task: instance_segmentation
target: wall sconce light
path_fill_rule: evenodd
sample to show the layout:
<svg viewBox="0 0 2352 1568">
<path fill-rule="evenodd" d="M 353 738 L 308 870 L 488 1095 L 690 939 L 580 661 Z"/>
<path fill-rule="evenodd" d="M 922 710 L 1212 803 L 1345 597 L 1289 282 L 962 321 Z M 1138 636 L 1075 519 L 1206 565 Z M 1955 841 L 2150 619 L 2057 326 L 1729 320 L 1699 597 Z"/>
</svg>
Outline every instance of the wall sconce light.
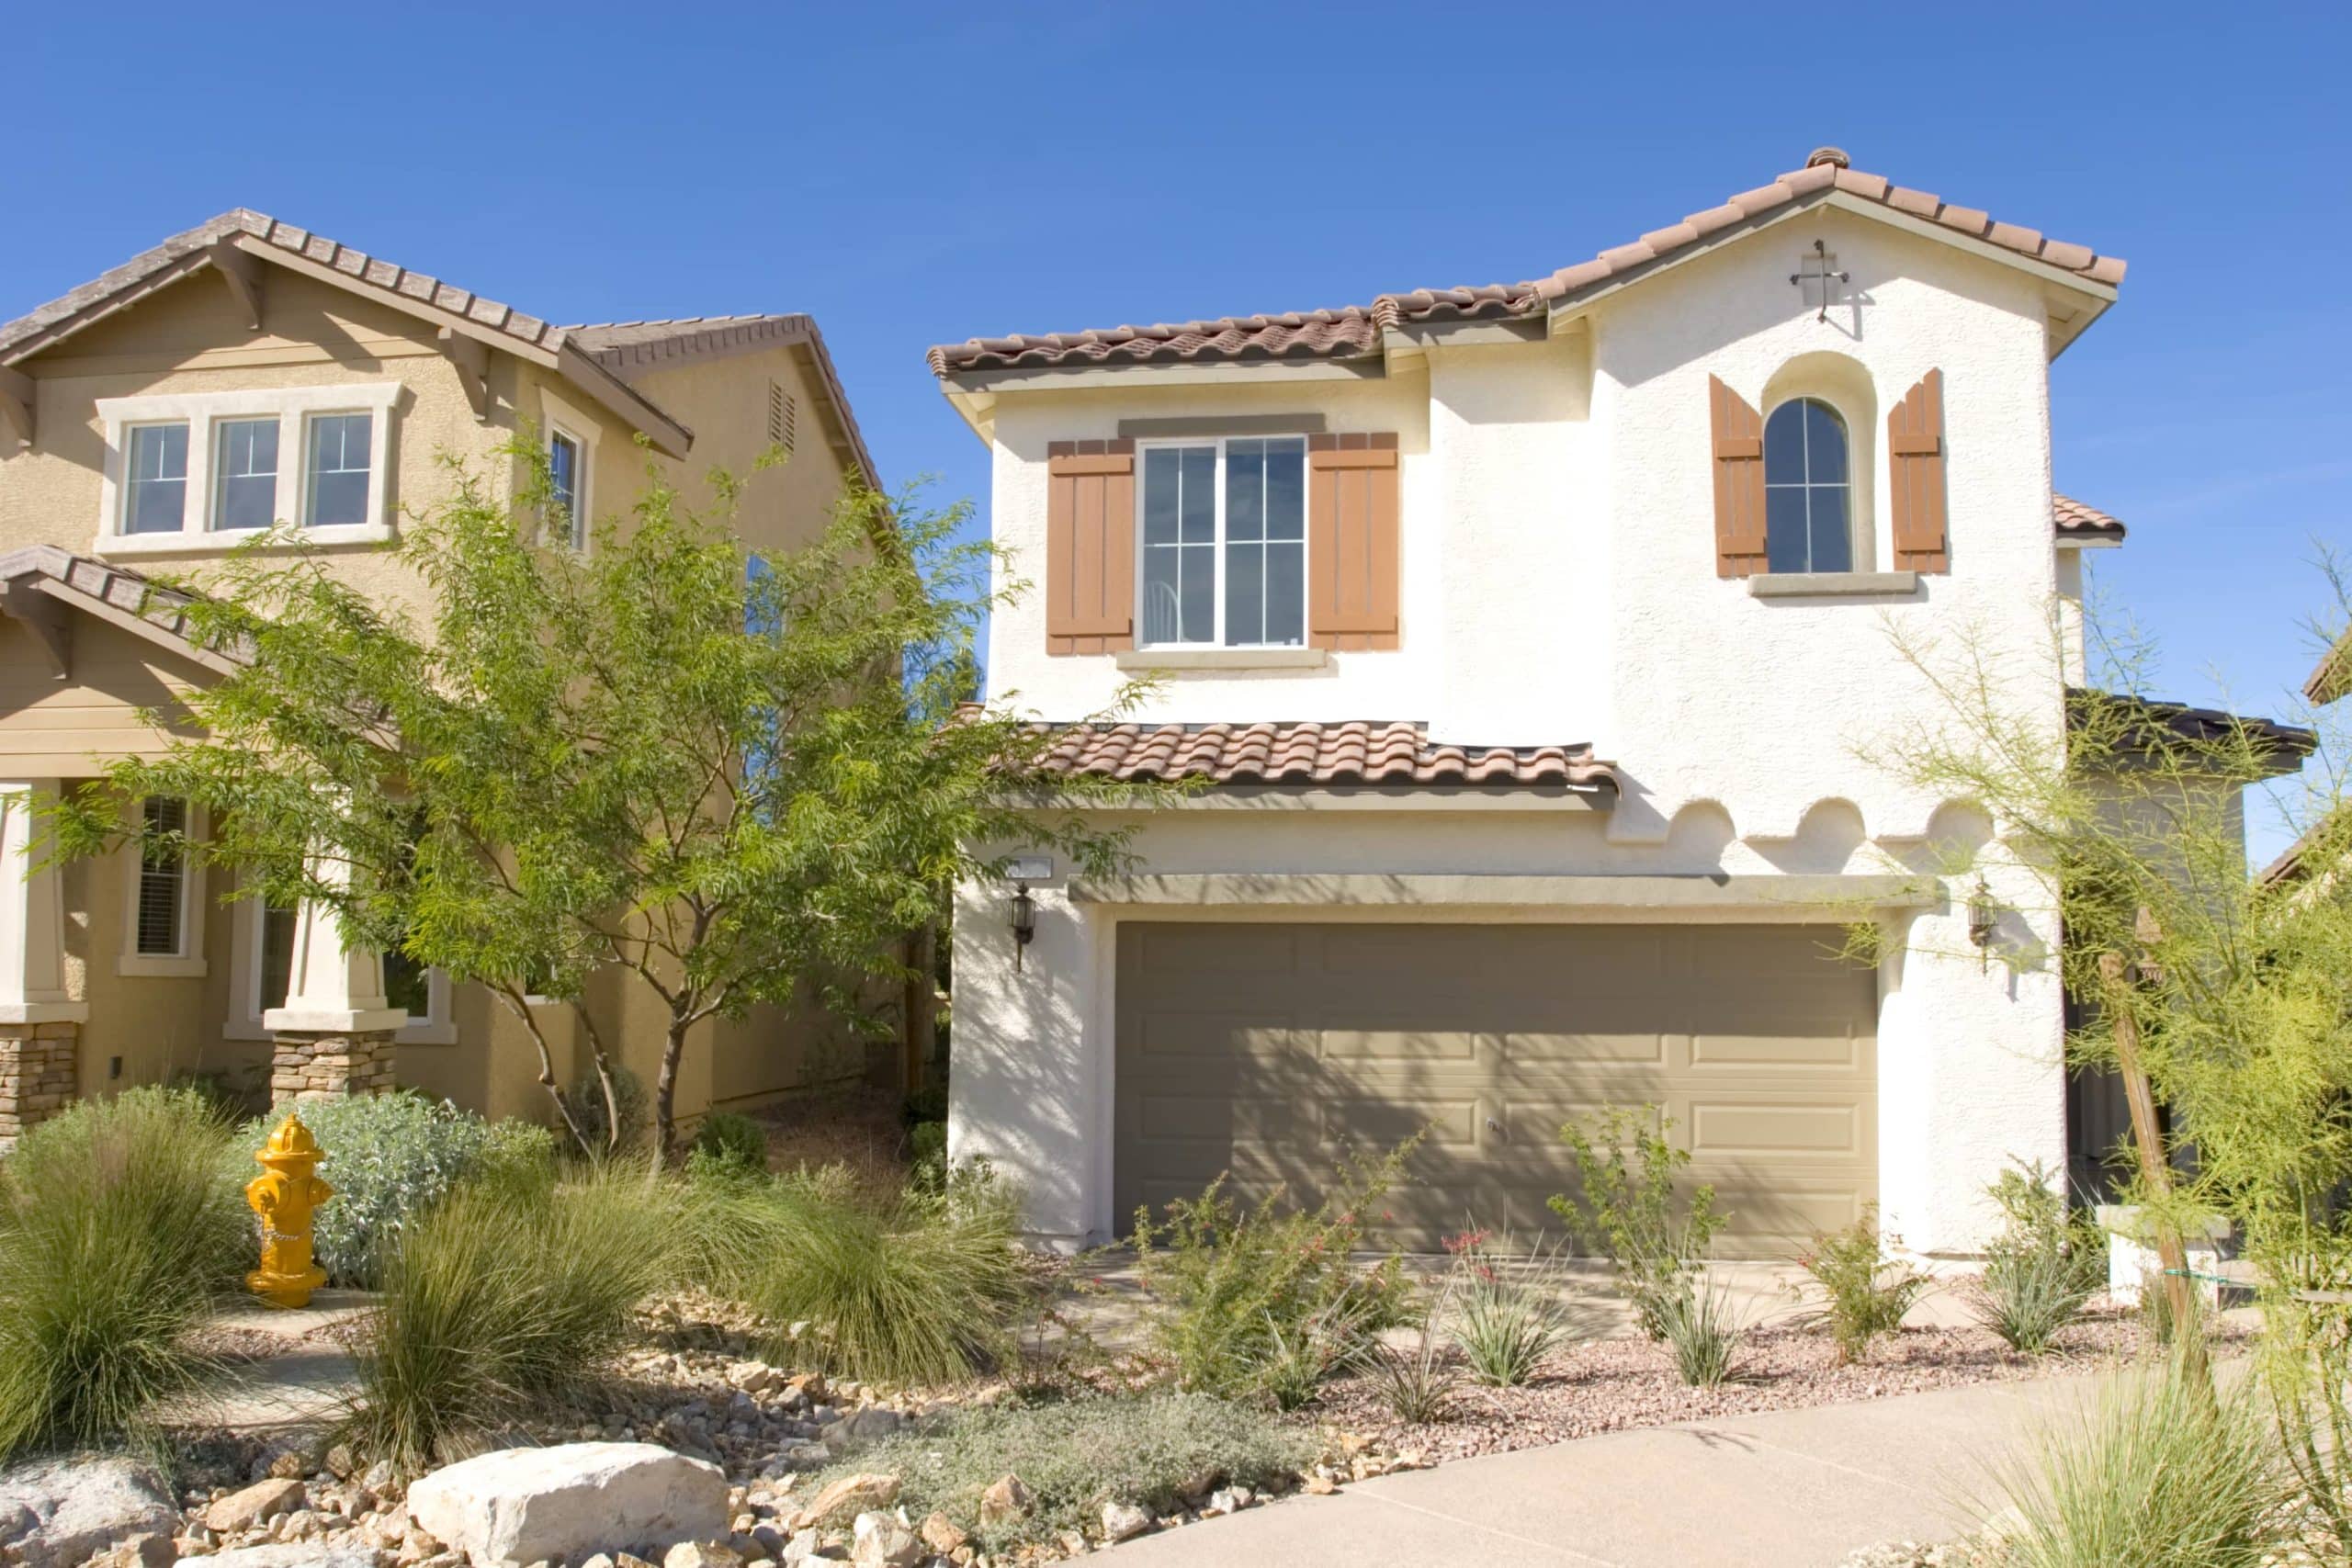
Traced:
<svg viewBox="0 0 2352 1568">
<path fill-rule="evenodd" d="M 1967 902 L 1968 939 L 1980 951 L 1980 974 L 1985 969 L 1989 946 L 1993 940 L 2000 911 L 1984 881 L 1981 877 Z"/>
<path fill-rule="evenodd" d="M 1011 925 L 1016 946 L 1016 971 L 1022 969 L 1024 951 L 1035 936 L 1036 904 L 1026 881 L 1017 881 L 1011 907 Z"/>
</svg>

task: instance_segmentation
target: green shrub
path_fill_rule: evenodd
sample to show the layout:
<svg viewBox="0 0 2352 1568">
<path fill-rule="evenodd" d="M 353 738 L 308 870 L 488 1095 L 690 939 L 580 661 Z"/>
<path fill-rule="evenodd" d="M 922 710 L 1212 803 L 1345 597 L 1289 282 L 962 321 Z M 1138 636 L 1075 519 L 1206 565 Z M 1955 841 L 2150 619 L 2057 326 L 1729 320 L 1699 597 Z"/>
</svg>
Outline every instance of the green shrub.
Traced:
<svg viewBox="0 0 2352 1568">
<path fill-rule="evenodd" d="M 601 1080 L 592 1070 L 562 1093 L 564 1105 L 587 1143 L 589 1155 L 625 1157 L 645 1152 L 652 1127 L 650 1100 L 639 1078 L 626 1067 L 616 1065 L 610 1068 L 614 1100 L 617 1109 L 620 1132 L 617 1141 L 611 1140 L 608 1110 Z"/>
<path fill-rule="evenodd" d="M 731 1112 L 717 1111 L 705 1115 L 688 1154 L 688 1174 L 721 1177 L 765 1172 L 768 1164 L 766 1131 L 761 1122 L 750 1117 Z"/>
<path fill-rule="evenodd" d="M 941 1510 L 990 1552 L 1051 1541 L 1060 1529 L 1099 1531 L 1103 1505 L 1125 1502 L 1161 1515 L 1220 1484 L 1265 1489 L 1284 1482 L 1316 1456 L 1313 1438 L 1260 1411 L 1203 1395 L 1174 1393 L 1146 1397 L 1107 1397 L 968 1412 L 936 1428 L 899 1434 L 802 1484 L 807 1495 L 838 1476 L 859 1472 L 888 1472 L 901 1477 L 900 1501 L 912 1519 Z M 1019 1519 L 990 1525 L 980 1522 L 977 1503 L 982 1491 L 1007 1472 L 1018 1476 L 1033 1495 L 1031 1510 Z"/>
<path fill-rule="evenodd" d="M 254 1261 L 251 1217 L 237 1188 L 221 1179 L 232 1125 L 193 1090 L 149 1088 L 79 1103 L 28 1132 L 0 1166 L 0 1460 L 36 1446 L 93 1444 L 134 1429 L 157 1401 L 197 1388 L 209 1366 L 186 1343 Z"/>
<path fill-rule="evenodd" d="M 910 1179 L 914 1185 L 934 1190 L 944 1182 L 947 1170 L 947 1126 L 944 1121 L 925 1121 L 914 1123 L 910 1130 Z"/>
<path fill-rule="evenodd" d="M 1811 1277 L 1816 1306 L 1808 1320 L 1826 1324 L 1842 1360 L 1849 1363 L 1864 1359 L 1873 1339 L 1896 1331 L 1914 1301 L 1934 1282 L 1931 1278 L 1888 1256 L 1879 1232 L 1875 1207 L 1866 1206 L 1858 1222 L 1838 1231 L 1817 1235 L 1812 1246 L 1795 1259 Z"/>
<path fill-rule="evenodd" d="M 1656 1107 L 1607 1107 L 1589 1128 L 1569 1122 L 1560 1131 L 1578 1169 L 1578 1190 L 1548 1201 L 1579 1243 L 1607 1257 L 1614 1269 L 1619 1292 L 1631 1303 L 1639 1327 L 1653 1341 L 1665 1339 L 1668 1302 L 1700 1267 L 1725 1217 L 1715 1213 L 1713 1185 L 1696 1185 L 1686 1205 L 1675 1190 L 1677 1176 L 1690 1162 L 1690 1153 L 1673 1145 L 1668 1135 L 1675 1123 Z"/>
<path fill-rule="evenodd" d="M 2064 1197 L 2042 1166 L 2009 1169 L 1986 1190 L 2005 1215 L 2004 1228 L 1990 1247 L 1984 1274 L 1971 1292 L 1971 1308 L 1977 1319 L 2021 1354 L 2040 1354 L 2049 1348 L 2059 1332 L 2078 1319 L 2092 1296 L 2105 1287 L 2105 1237 L 2086 1216 L 2071 1215 Z"/>
<path fill-rule="evenodd" d="M 675 1205 L 640 1168 L 605 1164 L 561 1181 L 493 1179 L 464 1182 L 403 1226 L 384 1261 L 381 1302 L 360 1347 L 358 1393 L 346 1431 L 366 1452 L 414 1472 L 461 1451 L 469 1440 L 573 1382 L 622 1343 L 633 1307 L 673 1276 Z"/>
<path fill-rule="evenodd" d="M 386 1095 L 303 1101 L 297 1110 L 325 1154 L 319 1173 L 335 1192 L 315 1213 L 313 1248 L 317 1261 L 335 1285 L 370 1287 L 378 1280 L 383 1252 L 396 1243 L 402 1226 L 478 1168 L 492 1151 L 492 1130 L 481 1117 L 408 1090 Z M 247 1123 L 239 1136 L 243 1151 L 261 1145 L 283 1117 L 275 1112 Z M 234 1163 L 250 1168 L 250 1158 L 241 1150 Z M 505 1148 L 523 1134 L 509 1133 Z"/>
<path fill-rule="evenodd" d="M 1226 1192 L 1222 1176 L 1195 1199 L 1172 1201 L 1164 1226 L 1139 1211 L 1135 1236 L 1141 1283 L 1160 1309 L 1151 1322 L 1151 1342 L 1182 1390 L 1233 1398 L 1294 1399 L 1302 1367 L 1337 1368 L 1362 1348 L 1365 1335 L 1405 1320 L 1411 1294 L 1396 1253 L 1367 1268 L 1351 1257 L 1363 1241 L 1365 1219 L 1398 1179 L 1418 1137 L 1382 1157 L 1346 1163 L 1329 1198 L 1311 1212 L 1287 1208 L 1278 1190 L 1247 1211 Z"/>
<path fill-rule="evenodd" d="M 2122 1375 L 2086 1411 L 2039 1434 L 2032 1452 L 1999 1474 L 2015 1513 L 2001 1519 L 1995 1533 L 1992 1560 L 2009 1568 L 2254 1568 L 2280 1544 L 2270 1533 L 2267 1518 L 2290 1492 L 2268 1425 L 2245 1388 L 2216 1394 L 2199 1380 L 2168 1370 Z"/>
<path fill-rule="evenodd" d="M 1524 1386 L 1566 1335 L 1567 1326 L 1558 1248 L 1539 1242 L 1523 1259 L 1515 1258 L 1508 1233 L 1498 1245 L 1483 1231 L 1473 1231 L 1447 1241 L 1460 1282 L 1453 1337 L 1478 1382 L 1493 1387 Z"/>
<path fill-rule="evenodd" d="M 1010 1357 L 1016 1323 L 1031 1299 L 1019 1237 L 1018 1192 L 983 1169 L 966 1168 L 935 1193 L 910 1190 L 880 1205 L 860 1200 L 854 1182 L 815 1173 L 737 1184 L 706 1197 L 700 1219 L 703 1273 L 712 1287 L 757 1311 L 775 1333 L 765 1353 L 780 1364 L 807 1364 L 860 1378 L 919 1384 L 952 1382 Z M 789 1338 L 790 1325 L 806 1323 L 809 1332 Z"/>
<path fill-rule="evenodd" d="M 1738 1375 L 1737 1350 L 1746 1326 L 1727 1286 L 1702 1274 L 1682 1277 L 1657 1300 L 1664 1341 L 1671 1352 L 1679 1376 L 1687 1386 L 1713 1389 Z"/>
</svg>

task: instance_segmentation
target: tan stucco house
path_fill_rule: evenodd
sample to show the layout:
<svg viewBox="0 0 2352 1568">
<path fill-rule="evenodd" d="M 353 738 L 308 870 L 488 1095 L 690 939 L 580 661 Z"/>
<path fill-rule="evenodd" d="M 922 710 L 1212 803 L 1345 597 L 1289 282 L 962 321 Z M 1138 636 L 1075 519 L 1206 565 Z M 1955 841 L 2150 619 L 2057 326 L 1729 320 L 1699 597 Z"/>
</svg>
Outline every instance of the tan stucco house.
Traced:
<svg viewBox="0 0 2352 1568">
<path fill-rule="evenodd" d="M 292 523 L 340 572 L 389 602 L 418 604 L 425 589 L 382 546 L 450 483 L 442 457 L 462 457 L 495 489 L 523 477 L 497 449 L 526 429 L 546 443 L 554 478 L 582 518 L 622 512 L 642 483 L 647 453 L 692 498 L 713 466 L 743 473 L 773 444 L 792 457 L 747 483 L 735 524 L 748 549 L 778 550 L 814 536 L 845 483 L 878 481 L 816 323 L 786 313 L 562 327 L 258 213 L 235 209 L 180 234 L 0 329 L 0 1138 L 72 1096 L 203 1072 L 256 1087 L 268 1078 L 274 1048 L 361 1081 L 390 1077 L 490 1114 L 546 1114 L 527 1034 L 486 997 L 367 952 L 345 953 L 322 913 L 224 899 L 218 874 L 124 852 L 108 860 L 28 873 L 36 799 L 164 744 L 177 694 L 218 677 L 219 657 L 189 644 L 149 574 L 199 571 L 256 528 Z M 868 1049 L 813 1019 L 763 1009 L 687 1053 L 678 1111 L 754 1103 L 824 1079 L 865 1072 Z M 616 975 L 594 983 L 586 1004 L 648 1082 L 660 1029 L 636 1025 L 631 1010 L 648 1003 Z M 149 819 L 180 827 L 182 802 L 148 800 Z M 568 1051 L 573 1026 L 560 1015 L 548 1028 Z"/>
</svg>

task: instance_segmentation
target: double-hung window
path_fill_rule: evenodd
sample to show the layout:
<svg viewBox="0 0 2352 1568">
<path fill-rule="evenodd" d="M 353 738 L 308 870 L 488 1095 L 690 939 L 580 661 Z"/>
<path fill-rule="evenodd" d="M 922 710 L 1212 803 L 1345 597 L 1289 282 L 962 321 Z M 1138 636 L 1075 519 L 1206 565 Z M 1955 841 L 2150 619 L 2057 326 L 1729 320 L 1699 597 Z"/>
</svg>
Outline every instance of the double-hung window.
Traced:
<svg viewBox="0 0 2352 1568">
<path fill-rule="evenodd" d="M 197 977 L 205 974 L 203 926 L 203 864 L 190 848 L 201 839 L 202 813 L 179 797 L 148 796 L 136 807 L 137 835 L 127 848 L 129 865 L 124 906 L 123 940 L 117 964 L 118 975 L 145 977 Z"/>
<path fill-rule="evenodd" d="M 1306 441 L 1299 436 L 1150 443 L 1140 447 L 1139 624 L 1142 644 L 1159 647 L 1303 647 L 1306 623 Z"/>
<path fill-rule="evenodd" d="M 145 535 L 179 532 L 186 525 L 189 428 L 186 422 L 133 424 L 124 434 L 124 495 L 121 529 L 124 534 Z"/>
<path fill-rule="evenodd" d="M 366 521 L 371 470 L 373 420 L 368 412 L 312 414 L 309 422 L 309 450 L 304 521 L 306 527 L 356 525 Z"/>
<path fill-rule="evenodd" d="M 548 457 L 550 500 L 557 515 L 554 519 L 557 528 L 575 549 L 584 544 L 586 532 L 582 514 L 585 478 L 581 440 L 560 428 L 549 433 Z"/>
<path fill-rule="evenodd" d="M 221 420 L 217 426 L 212 528 L 225 532 L 268 528 L 276 519 L 278 479 L 278 449 L 281 422 L 274 417 Z"/>
</svg>

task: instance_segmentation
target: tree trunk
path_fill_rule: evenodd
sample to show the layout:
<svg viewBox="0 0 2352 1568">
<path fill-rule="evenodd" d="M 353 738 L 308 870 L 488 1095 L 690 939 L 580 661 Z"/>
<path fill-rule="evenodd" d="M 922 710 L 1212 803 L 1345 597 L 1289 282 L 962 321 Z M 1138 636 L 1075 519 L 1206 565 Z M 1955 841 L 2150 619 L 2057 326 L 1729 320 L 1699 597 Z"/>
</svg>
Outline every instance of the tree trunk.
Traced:
<svg viewBox="0 0 2352 1568">
<path fill-rule="evenodd" d="M 674 1105 L 678 1074 L 689 1024 L 674 1011 L 666 1032 L 654 1095 L 655 1157 L 657 1166 L 667 1165 L 674 1151 Z"/>
<path fill-rule="evenodd" d="M 2177 1348 L 2183 1369 L 2210 1395 L 2211 1385 L 2194 1280 L 2190 1279 L 2184 1239 L 2165 1201 L 2174 1190 L 2151 1085 L 2140 1058 L 2138 1025 L 2130 1010 L 2128 967 L 2121 954 L 2102 954 L 2099 964 L 2133 1135 L 2142 1180 L 2151 1198 L 2157 1251 L 2164 1271 L 2163 1285 L 2171 1313 Z"/>
</svg>

